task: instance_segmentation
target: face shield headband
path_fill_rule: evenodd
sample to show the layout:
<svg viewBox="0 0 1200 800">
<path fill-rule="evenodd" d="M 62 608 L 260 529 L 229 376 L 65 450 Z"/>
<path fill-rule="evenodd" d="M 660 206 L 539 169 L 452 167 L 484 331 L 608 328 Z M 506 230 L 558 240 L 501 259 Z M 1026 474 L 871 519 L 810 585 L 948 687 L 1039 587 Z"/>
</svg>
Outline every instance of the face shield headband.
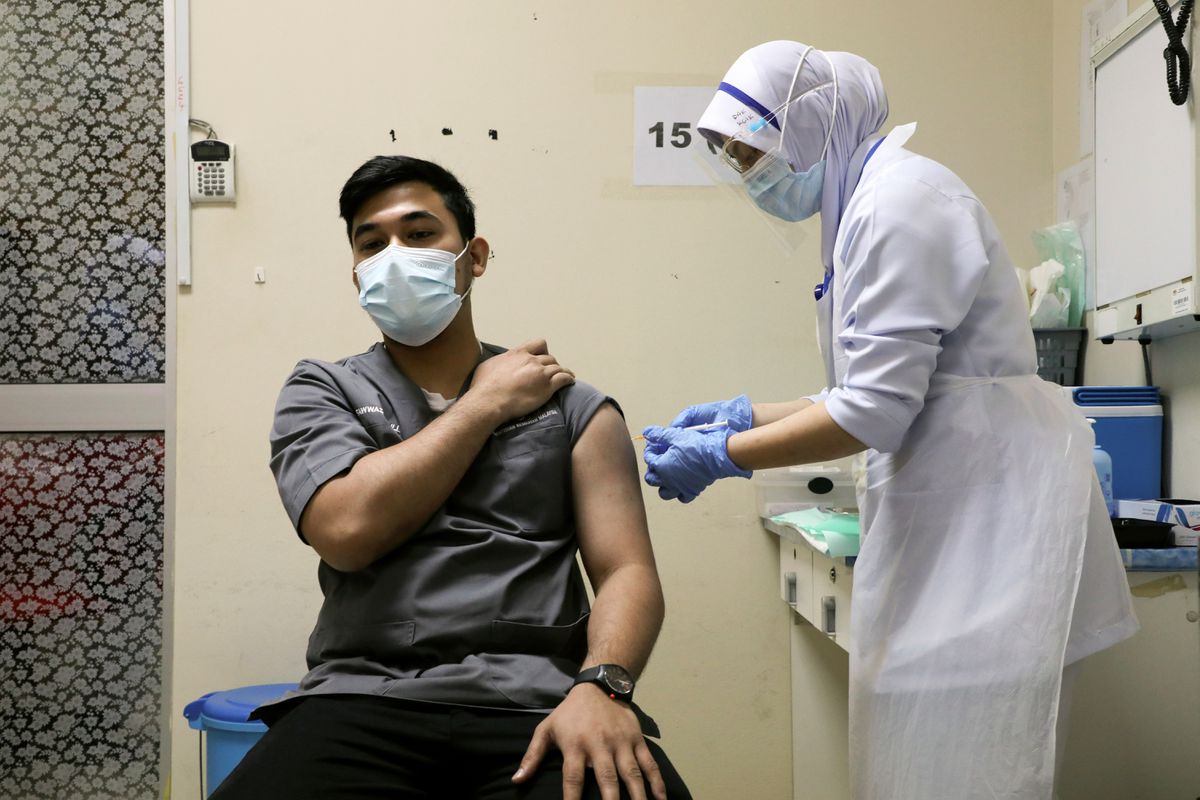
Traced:
<svg viewBox="0 0 1200 800">
<path fill-rule="evenodd" d="M 774 109 L 769 111 L 750 96 L 728 83 L 722 83 L 719 88 L 758 113 L 760 115 L 739 123 L 739 130 L 727 139 L 721 151 L 721 157 L 730 167 L 740 174 L 747 172 L 754 164 L 759 149 L 753 148 L 753 155 L 748 158 L 745 154 L 747 148 L 736 148 L 742 152 L 736 152 L 732 146 L 739 142 L 745 144 L 749 137 L 765 128 L 768 124 L 780 131 L 780 143 L 773 150 L 781 150 L 785 138 L 788 121 L 786 113 L 790 105 L 819 90 L 833 84 L 834 92 L 829 127 L 818 163 L 825 159 L 830 145 L 838 106 L 839 89 L 836 65 L 829 59 L 833 80 L 823 82 L 804 91 L 798 96 L 793 96 L 796 83 L 809 53 L 815 49 L 810 46 L 805 49 L 793 74 L 786 100 Z M 781 127 L 779 120 L 780 115 L 784 116 Z"/>
</svg>

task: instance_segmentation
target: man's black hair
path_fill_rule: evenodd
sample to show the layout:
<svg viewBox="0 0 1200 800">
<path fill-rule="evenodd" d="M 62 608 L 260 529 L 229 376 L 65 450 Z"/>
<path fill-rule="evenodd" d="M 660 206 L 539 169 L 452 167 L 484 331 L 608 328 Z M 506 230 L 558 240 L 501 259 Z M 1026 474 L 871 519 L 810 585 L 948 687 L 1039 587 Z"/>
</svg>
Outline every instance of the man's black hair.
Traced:
<svg viewBox="0 0 1200 800">
<path fill-rule="evenodd" d="M 406 156 L 376 156 L 359 167 L 345 183 L 339 198 L 340 216 L 345 220 L 348 238 L 353 242 L 352 222 L 358 211 L 371 197 L 392 186 L 410 182 L 424 183 L 439 193 L 447 209 L 455 218 L 464 243 L 475 237 L 475 207 L 465 188 L 454 175 L 436 163 Z"/>
</svg>

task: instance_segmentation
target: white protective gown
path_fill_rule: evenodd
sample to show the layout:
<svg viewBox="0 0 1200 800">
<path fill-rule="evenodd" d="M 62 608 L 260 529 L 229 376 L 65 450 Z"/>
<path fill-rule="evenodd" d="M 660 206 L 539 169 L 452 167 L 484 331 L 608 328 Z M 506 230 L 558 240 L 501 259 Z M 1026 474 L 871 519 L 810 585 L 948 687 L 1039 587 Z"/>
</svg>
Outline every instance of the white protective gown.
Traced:
<svg viewBox="0 0 1200 800">
<path fill-rule="evenodd" d="M 859 499 L 863 534 L 853 593 L 850 720 L 853 796 L 866 800 L 1008 798 L 1050 799 L 1053 789 L 1057 713 L 1063 666 L 1132 635 L 1137 630 L 1124 573 L 1091 461 L 1093 432 L 1059 387 L 1037 378 L 1033 340 L 1011 264 L 986 211 L 962 182 L 945 167 L 901 149 L 913 126 L 890 133 L 868 162 L 840 220 L 831 292 L 821 300 L 823 354 L 833 381 L 824 401 L 835 422 L 869 446 L 866 487 Z"/>
<path fill-rule="evenodd" d="M 887 113 L 887 98 L 875 67 L 850 53 L 809 53 L 792 96 L 805 96 L 788 108 L 787 142 L 771 124 L 746 135 L 746 123 L 785 101 L 804 44 L 780 41 L 754 47 L 735 62 L 698 126 L 706 137 L 739 135 L 760 151 L 779 146 L 794 170 L 807 169 L 817 158 L 832 123 L 821 212 L 823 261 L 833 279 L 818 305 L 818 327 L 829 387 L 819 395 L 835 422 L 868 447 L 866 483 L 859 498 L 863 546 L 854 568 L 850 721 L 851 782 L 856 800 L 1048 800 L 1052 796 L 1059 697 L 1064 666 L 1132 635 L 1137 629 L 1124 573 L 1091 461 L 1093 435 L 1085 419 L 1059 388 L 1036 377 L 1035 345 L 1014 270 L 988 212 L 962 181 L 945 167 L 902 148 L 916 125 L 894 129 L 867 160 Z M 832 115 L 834 68 L 839 82 L 837 114 Z"/>
</svg>

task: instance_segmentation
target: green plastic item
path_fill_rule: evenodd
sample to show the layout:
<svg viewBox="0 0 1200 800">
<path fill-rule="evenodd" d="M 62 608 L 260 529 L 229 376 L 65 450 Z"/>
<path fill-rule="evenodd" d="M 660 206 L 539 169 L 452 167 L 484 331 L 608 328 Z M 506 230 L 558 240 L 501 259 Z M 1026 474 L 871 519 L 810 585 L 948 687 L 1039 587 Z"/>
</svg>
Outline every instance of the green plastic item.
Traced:
<svg viewBox="0 0 1200 800">
<path fill-rule="evenodd" d="M 793 528 L 802 534 L 815 549 L 832 557 L 857 556 L 860 540 L 859 515 L 855 513 L 831 512 L 816 508 L 810 508 L 779 515 L 771 518 L 773 522 Z"/>
<path fill-rule="evenodd" d="M 1067 327 L 1080 327 L 1083 321 L 1086 292 L 1086 257 L 1082 240 L 1075 222 L 1069 221 L 1037 230 L 1032 233 L 1033 243 L 1039 258 L 1044 261 L 1053 259 L 1064 266 L 1064 273 L 1059 286 L 1068 290 L 1070 297 L 1067 312 Z"/>
</svg>

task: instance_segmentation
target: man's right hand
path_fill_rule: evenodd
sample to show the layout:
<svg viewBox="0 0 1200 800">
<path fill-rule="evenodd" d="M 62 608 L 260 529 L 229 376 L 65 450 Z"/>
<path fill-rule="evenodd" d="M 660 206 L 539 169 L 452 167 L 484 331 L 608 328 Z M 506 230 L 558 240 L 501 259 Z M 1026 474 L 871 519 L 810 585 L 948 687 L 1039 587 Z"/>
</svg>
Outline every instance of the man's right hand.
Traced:
<svg viewBox="0 0 1200 800">
<path fill-rule="evenodd" d="M 575 382 L 574 373 L 562 366 L 549 354 L 546 341 L 542 339 L 532 340 L 482 362 L 476 370 L 468 395 L 478 393 L 486 396 L 494 404 L 503 421 L 529 414 L 547 402 L 554 393 Z"/>
</svg>

